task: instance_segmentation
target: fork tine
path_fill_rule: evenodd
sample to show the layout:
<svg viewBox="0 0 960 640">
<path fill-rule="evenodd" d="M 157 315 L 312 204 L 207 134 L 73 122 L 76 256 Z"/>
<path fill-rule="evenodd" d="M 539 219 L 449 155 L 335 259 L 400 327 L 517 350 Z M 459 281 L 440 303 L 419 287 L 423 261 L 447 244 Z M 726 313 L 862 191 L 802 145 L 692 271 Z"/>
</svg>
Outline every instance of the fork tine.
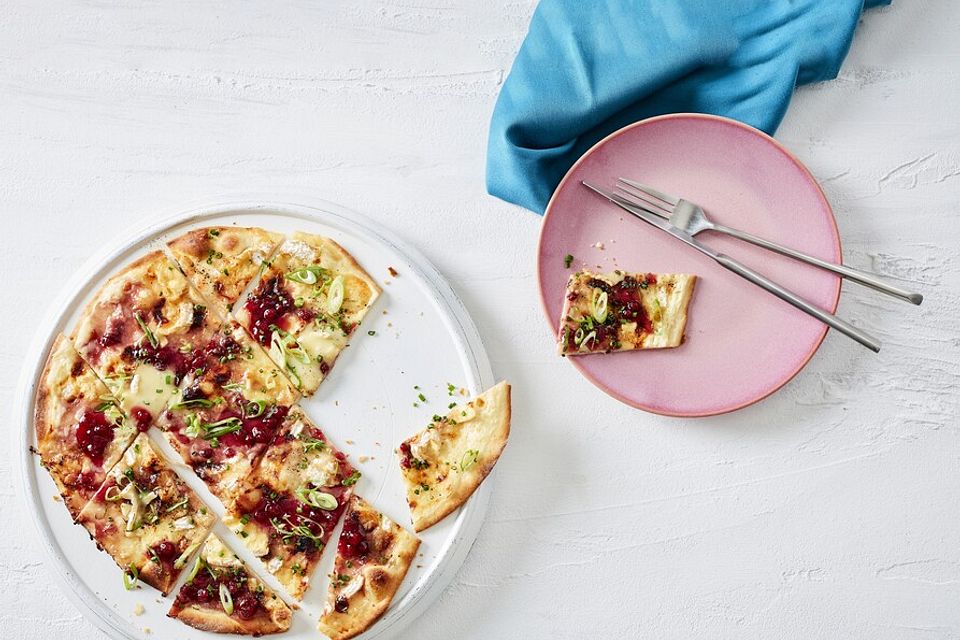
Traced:
<svg viewBox="0 0 960 640">
<path fill-rule="evenodd" d="M 648 200 L 640 198 L 631 194 L 620 187 L 615 187 L 613 195 L 628 205 L 642 210 L 662 218 L 669 219 L 672 213 L 659 204 L 651 204 Z"/>
<path fill-rule="evenodd" d="M 649 186 L 632 180 L 626 179 L 621 177 L 617 180 L 626 184 L 666 203 L 672 206 L 676 206 L 679 202 L 679 198 L 670 195 L 657 190 Z"/>
<path fill-rule="evenodd" d="M 630 202 L 645 209 L 650 210 L 651 213 L 668 217 L 673 213 L 672 208 L 666 206 L 662 203 L 630 187 L 626 188 L 618 184 L 614 189 Z"/>
</svg>

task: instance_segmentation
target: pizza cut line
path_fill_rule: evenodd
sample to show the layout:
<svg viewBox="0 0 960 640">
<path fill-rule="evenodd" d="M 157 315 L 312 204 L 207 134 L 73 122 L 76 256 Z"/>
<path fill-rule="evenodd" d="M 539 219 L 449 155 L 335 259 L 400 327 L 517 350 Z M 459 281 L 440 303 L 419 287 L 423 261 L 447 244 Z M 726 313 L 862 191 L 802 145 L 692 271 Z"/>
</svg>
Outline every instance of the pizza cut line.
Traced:
<svg viewBox="0 0 960 640">
<path fill-rule="evenodd" d="M 613 272 L 602 275 L 583 270 L 572 274 L 568 280 L 558 334 L 559 354 L 567 356 L 644 349 L 670 348 L 682 345 L 687 319 L 687 310 L 696 282 L 696 276 L 688 274 L 665 274 Z"/>
</svg>

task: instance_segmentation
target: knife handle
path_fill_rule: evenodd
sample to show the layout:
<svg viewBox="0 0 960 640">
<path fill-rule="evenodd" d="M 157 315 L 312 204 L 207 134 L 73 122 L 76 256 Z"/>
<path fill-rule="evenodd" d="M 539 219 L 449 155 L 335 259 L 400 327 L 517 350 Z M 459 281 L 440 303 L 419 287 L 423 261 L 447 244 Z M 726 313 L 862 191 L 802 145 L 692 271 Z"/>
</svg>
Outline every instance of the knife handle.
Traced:
<svg viewBox="0 0 960 640">
<path fill-rule="evenodd" d="M 718 254 L 715 258 L 717 262 L 727 269 L 762 288 L 788 303 L 856 341 L 874 352 L 879 352 L 882 344 L 874 337 L 843 320 L 818 308 L 799 296 L 739 262 L 724 254 Z"/>
<path fill-rule="evenodd" d="M 845 265 L 832 263 L 767 240 L 746 232 L 721 225 L 715 224 L 710 228 L 714 231 L 726 234 L 769 250 L 835 273 L 844 278 L 851 280 L 880 292 L 902 299 L 916 305 L 922 304 L 923 299 L 922 294 L 909 291 L 888 283 L 872 273 L 854 269 Z"/>
</svg>

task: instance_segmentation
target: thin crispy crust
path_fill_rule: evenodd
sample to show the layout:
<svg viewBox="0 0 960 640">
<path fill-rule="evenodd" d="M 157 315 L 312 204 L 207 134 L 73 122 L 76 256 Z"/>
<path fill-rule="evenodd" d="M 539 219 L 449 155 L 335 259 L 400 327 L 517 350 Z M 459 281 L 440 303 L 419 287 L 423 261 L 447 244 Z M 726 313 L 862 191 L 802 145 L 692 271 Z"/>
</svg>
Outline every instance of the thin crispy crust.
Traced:
<svg viewBox="0 0 960 640">
<path fill-rule="evenodd" d="M 219 604 L 219 600 L 214 598 L 210 606 L 202 606 L 198 604 L 182 604 L 178 595 L 167 615 L 177 619 L 192 627 L 208 632 L 258 636 L 285 632 L 291 627 L 292 613 L 289 607 L 271 591 L 264 586 L 215 534 L 210 535 L 200 554 L 208 564 L 215 564 L 218 559 L 210 557 L 210 549 L 214 548 L 229 551 L 234 567 L 238 563 L 246 575 L 247 585 L 251 592 L 262 588 L 263 596 L 260 603 L 263 610 L 248 620 L 226 613 Z"/>
<path fill-rule="evenodd" d="M 693 293 L 697 277 L 691 274 L 648 274 L 617 271 L 604 274 L 597 274 L 584 270 L 572 274 L 568 281 L 558 334 L 558 350 L 561 355 L 582 355 L 642 349 L 650 349 L 678 347 L 683 343 L 689 303 Z M 596 321 L 597 315 L 593 307 L 593 299 L 601 290 L 589 284 L 594 279 L 610 287 L 614 287 L 631 278 L 634 285 L 631 289 L 636 295 L 643 309 L 639 321 L 612 320 L 620 317 L 614 306 L 613 296 L 608 296 L 607 324 L 603 327 Z"/>
<path fill-rule="evenodd" d="M 193 229 L 169 242 L 168 246 L 186 276 L 201 293 L 216 306 L 222 316 L 238 298 L 246 286 L 258 273 L 264 261 L 270 257 L 284 237 L 280 234 L 253 227 L 220 227 Z"/>
<path fill-rule="evenodd" d="M 398 590 L 415 556 L 420 543 L 418 538 L 375 510 L 355 493 L 348 506 L 345 518 L 359 517 L 371 548 L 366 560 L 353 560 L 349 566 L 339 550 L 334 567 L 335 575 L 350 576 L 350 581 L 345 583 L 337 580 L 331 582 L 326 608 L 319 621 L 318 629 L 332 640 L 348 640 L 370 628 L 386 611 L 392 599 Z M 358 590 L 346 597 L 348 604 L 346 611 L 340 612 L 334 608 L 339 595 L 346 592 L 359 575 L 363 575 L 363 582 Z M 382 558 L 387 560 L 381 564 L 374 561 Z"/>
<path fill-rule="evenodd" d="M 434 422 L 425 430 L 404 441 L 400 450 L 401 470 L 404 480 L 415 531 L 419 532 L 435 524 L 462 505 L 480 485 L 496 464 L 509 438 L 511 415 L 510 384 L 502 381 L 464 406 L 454 408 L 446 418 Z"/>
<path fill-rule="evenodd" d="M 174 584 L 183 567 L 176 567 L 173 556 L 159 563 L 150 551 L 162 542 L 168 542 L 176 546 L 176 557 L 185 552 L 204 539 L 214 520 L 213 514 L 167 464 L 153 446 L 146 434 L 140 433 L 110 472 L 104 484 L 79 515 L 77 522 L 86 528 L 99 547 L 110 555 L 124 571 L 135 569 L 140 580 L 166 594 Z M 123 510 L 131 505 L 131 498 L 106 499 L 108 490 L 120 495 L 132 476 L 138 490 L 131 493 L 138 496 L 152 492 L 155 496 L 142 512 L 138 527 L 131 531 L 126 531 L 127 515 Z M 180 529 L 178 522 L 185 518 L 194 526 Z M 156 522 L 148 522 L 150 512 L 157 514 Z"/>
<path fill-rule="evenodd" d="M 105 478 L 106 474 L 136 435 L 136 431 L 115 404 L 104 408 L 111 398 L 108 390 L 84 362 L 66 337 L 60 334 L 54 342 L 38 386 L 35 408 L 35 425 L 37 440 L 37 450 L 42 464 L 50 474 L 74 520 Z M 81 419 L 86 412 L 98 413 L 106 423 L 113 425 L 113 438 L 105 447 L 99 464 L 83 451 L 78 444 L 77 429 Z"/>
</svg>

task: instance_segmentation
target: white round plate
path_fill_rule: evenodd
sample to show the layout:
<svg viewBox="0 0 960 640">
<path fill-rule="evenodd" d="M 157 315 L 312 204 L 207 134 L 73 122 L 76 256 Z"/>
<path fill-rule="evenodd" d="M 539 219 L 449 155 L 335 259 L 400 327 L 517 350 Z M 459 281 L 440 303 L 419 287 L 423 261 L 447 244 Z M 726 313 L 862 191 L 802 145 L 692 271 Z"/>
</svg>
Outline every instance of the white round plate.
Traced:
<svg viewBox="0 0 960 640">
<path fill-rule="evenodd" d="M 439 273 L 420 254 L 360 216 L 329 203 L 295 204 L 235 202 L 208 206 L 181 213 L 124 238 L 94 257 L 77 273 L 41 323 L 24 366 L 15 406 L 15 436 L 26 505 L 34 520 L 51 570 L 71 599 L 91 621 L 115 639 L 134 640 L 216 638 L 165 616 L 175 593 L 165 598 L 147 585 L 132 591 L 124 590 L 121 571 L 107 554 L 98 551 L 84 529 L 73 524 L 49 476 L 29 449 L 34 444 L 33 407 L 36 388 L 50 344 L 60 331 L 69 333 L 89 297 L 118 269 L 190 228 L 217 224 L 261 227 L 279 232 L 301 231 L 329 236 L 345 247 L 383 287 L 383 293 L 314 397 L 301 401 L 306 412 L 363 473 L 356 492 L 397 522 L 410 529 L 410 519 L 394 450 L 403 439 L 427 425 L 433 413 L 446 413 L 449 402 L 466 400 L 448 396 L 448 382 L 475 395 L 495 382 L 480 338 L 463 305 Z M 482 524 L 491 484 L 487 481 L 460 510 L 421 534 L 420 552 L 386 615 L 361 637 L 367 639 L 393 637 L 436 599 L 461 565 Z M 280 637 L 291 639 L 317 639 L 316 620 L 324 605 L 338 531 L 334 533 L 289 632 Z M 164 448 L 177 470 L 220 516 L 224 508 L 169 448 Z M 220 523 L 215 529 L 278 594 L 284 590 Z M 140 616 L 134 613 L 140 604 L 145 610 Z"/>
</svg>

